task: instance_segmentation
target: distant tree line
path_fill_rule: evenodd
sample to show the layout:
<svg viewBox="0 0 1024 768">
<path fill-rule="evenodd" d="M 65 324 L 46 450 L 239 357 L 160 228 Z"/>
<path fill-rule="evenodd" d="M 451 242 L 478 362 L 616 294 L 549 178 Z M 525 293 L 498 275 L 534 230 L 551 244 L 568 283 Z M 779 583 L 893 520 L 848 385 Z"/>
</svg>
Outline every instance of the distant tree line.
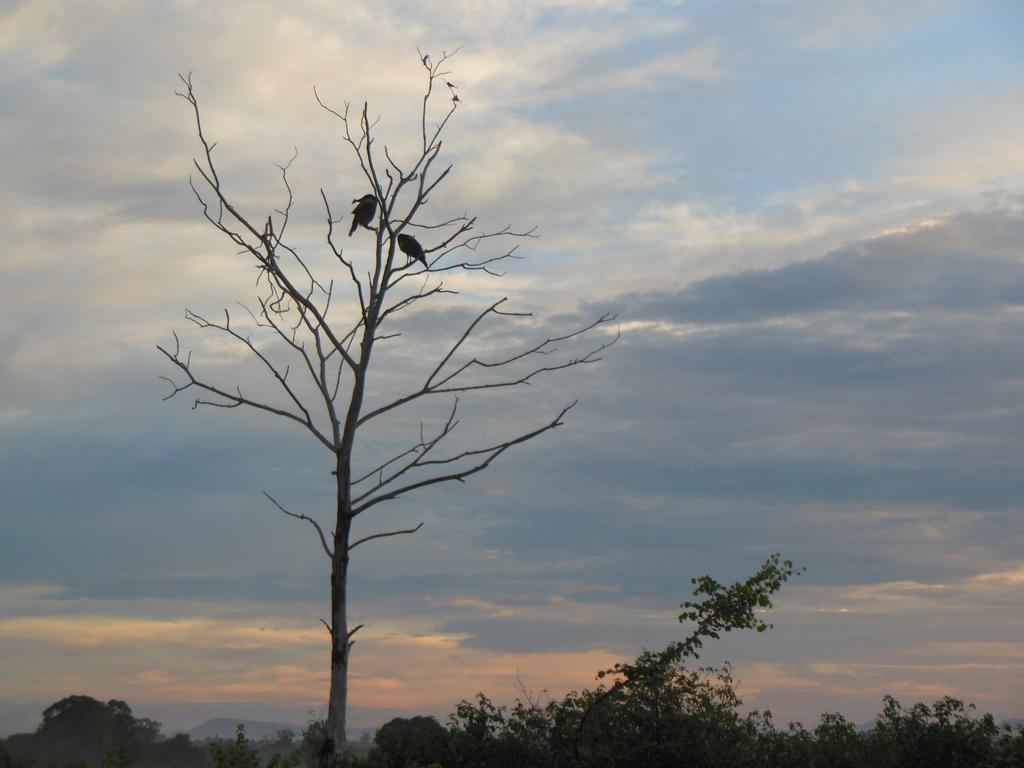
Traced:
<svg viewBox="0 0 1024 768">
<path fill-rule="evenodd" d="M 322 737 L 322 722 L 312 722 L 300 736 L 284 729 L 273 738 L 251 743 L 241 726 L 233 739 L 208 740 L 203 743 L 194 743 L 188 734 L 178 734 L 168 738 L 160 733 L 160 723 L 146 718 L 135 718 L 125 701 L 112 700 L 105 703 L 84 695 L 72 695 L 44 709 L 42 721 L 34 733 L 16 734 L 0 740 L 0 768 L 264 768 L 299 768 L 312 763 Z M 370 744 L 355 744 L 354 752 L 368 753 Z"/>
<path fill-rule="evenodd" d="M 1024 764 L 1024 729 L 998 726 L 991 715 L 976 716 L 972 706 L 947 696 L 931 706 L 920 703 L 906 709 L 889 696 L 872 728 L 860 731 L 840 714 L 825 713 L 812 731 L 792 722 L 784 729 L 776 726 L 769 711 L 741 714 L 729 670 L 688 670 L 679 665 L 640 688 L 628 688 L 604 700 L 590 720 L 582 744 L 577 743 L 579 721 L 603 690 L 584 691 L 544 704 L 520 699 L 510 708 L 496 705 L 481 693 L 474 702 L 462 701 L 445 727 L 432 718 L 393 719 L 377 731 L 373 752 L 357 765 L 372 768 L 957 768 L 1021 768 Z"/>
<path fill-rule="evenodd" d="M 972 706 L 952 698 L 905 708 L 889 696 L 871 729 L 859 729 L 840 714 L 825 713 L 812 731 L 795 722 L 778 728 L 769 712 L 742 713 L 729 668 L 689 670 L 679 662 L 666 668 L 663 675 L 647 677 L 643 686 L 628 686 L 602 699 L 608 689 L 601 686 L 542 703 L 527 697 L 508 707 L 497 705 L 483 694 L 458 705 L 445 726 L 432 717 L 395 718 L 378 729 L 371 745 L 353 743 L 349 760 L 352 768 L 802 768 L 1021 768 L 1024 764 L 1024 727 L 998 726 L 990 714 L 978 715 Z M 250 742 L 241 728 L 234 739 L 197 745 L 185 734 L 162 738 L 153 721 L 133 718 L 125 702 L 100 702 L 85 696 L 72 696 L 57 703 L 63 715 L 45 717 L 36 732 L 0 739 L 0 768 L 305 768 L 316 765 L 321 723 L 312 723 L 301 736 L 283 732 L 274 740 Z M 590 715 L 581 739 L 580 722 L 587 711 Z"/>
</svg>

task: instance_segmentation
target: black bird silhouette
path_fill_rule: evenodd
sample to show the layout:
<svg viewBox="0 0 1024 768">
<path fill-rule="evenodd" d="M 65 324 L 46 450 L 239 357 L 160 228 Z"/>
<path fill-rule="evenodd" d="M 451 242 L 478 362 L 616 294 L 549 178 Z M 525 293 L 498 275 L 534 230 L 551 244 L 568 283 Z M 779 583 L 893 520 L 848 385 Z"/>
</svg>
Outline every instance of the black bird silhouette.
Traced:
<svg viewBox="0 0 1024 768">
<path fill-rule="evenodd" d="M 424 267 L 428 266 L 423 248 L 419 242 L 413 237 L 404 233 L 398 235 L 397 240 L 398 247 L 404 254 L 413 259 L 420 261 Z"/>
<path fill-rule="evenodd" d="M 376 214 L 377 202 L 376 197 L 372 194 L 367 194 L 352 202 L 357 204 L 352 212 L 353 217 L 353 221 L 350 229 L 349 236 L 353 234 L 359 225 L 371 230 L 370 224 Z"/>
<path fill-rule="evenodd" d="M 453 93 L 452 100 L 453 102 L 457 103 L 461 101 L 458 95 Z"/>
<path fill-rule="evenodd" d="M 457 89 L 458 86 L 449 81 L 446 81 L 446 85 L 451 89 Z"/>
</svg>

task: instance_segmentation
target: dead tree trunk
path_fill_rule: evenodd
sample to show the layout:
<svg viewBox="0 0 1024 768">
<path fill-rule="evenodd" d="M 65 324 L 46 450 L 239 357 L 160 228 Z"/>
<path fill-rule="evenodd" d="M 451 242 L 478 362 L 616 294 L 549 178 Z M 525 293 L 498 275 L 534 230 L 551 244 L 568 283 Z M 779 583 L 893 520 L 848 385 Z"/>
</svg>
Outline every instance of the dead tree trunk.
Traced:
<svg viewBox="0 0 1024 768">
<path fill-rule="evenodd" d="M 338 460 L 338 520 L 334 540 L 334 554 L 331 571 L 331 598 L 330 625 L 331 643 L 330 666 L 331 670 L 327 720 L 327 737 L 322 750 L 321 765 L 325 768 L 332 766 L 342 756 L 345 743 L 348 671 L 348 666 L 352 640 L 348 629 L 347 610 L 347 580 L 349 559 L 348 544 L 351 522 L 347 471 Z"/>
<path fill-rule="evenodd" d="M 500 238 L 529 238 L 534 230 L 474 232 L 476 219 L 467 214 L 443 221 L 421 221 L 430 196 L 449 175 L 452 165 L 437 173 L 432 168 L 441 150 L 441 134 L 460 103 L 454 96 L 433 127 L 427 122 L 436 84 L 447 84 L 446 54 L 435 63 L 421 56 L 428 77 L 422 105 L 422 148 L 406 171 L 385 147 L 378 157 L 366 103 L 356 119 L 350 119 L 348 105 L 340 113 L 316 99 L 324 109 L 339 120 L 362 173 L 357 189 L 369 187 L 376 206 L 374 247 L 365 257 L 347 256 L 334 237 L 336 219 L 323 189 L 327 246 L 350 290 L 347 302 L 339 307 L 334 278 L 316 276 L 301 255 L 284 240 L 294 197 L 288 179 L 289 164 L 279 166 L 286 197 L 284 206 L 268 214 L 249 215 L 233 203 L 218 174 L 190 76 L 181 78 L 186 90 L 178 94 L 191 105 L 202 154 L 194 163 L 199 179 L 190 181 L 205 218 L 258 267 L 260 291 L 255 306 L 242 305 L 246 313 L 240 325 L 225 308 L 221 322 L 186 309 L 186 318 L 196 326 L 225 334 L 247 349 L 278 387 L 280 402 L 246 396 L 241 385 L 220 385 L 196 373 L 191 352 L 184 353 L 176 333 L 173 349 L 158 347 L 176 369 L 178 378 L 162 377 L 172 385 L 166 400 L 189 388 L 200 392 L 192 407 L 253 408 L 302 426 L 330 454 L 337 492 L 325 526 L 316 515 L 293 511 L 263 491 L 278 511 L 312 525 L 330 565 L 330 657 L 331 679 L 322 766 L 334 768 L 344 762 L 348 672 L 353 637 L 362 625 L 349 629 L 347 581 L 352 550 L 370 541 L 416 532 L 422 525 L 351 538 L 355 520 L 378 505 L 430 485 L 464 480 L 485 469 L 505 451 L 559 426 L 574 402 L 534 428 L 478 447 L 443 454 L 443 440 L 455 430 L 460 396 L 522 386 L 543 375 L 595 362 L 619 336 L 610 333 L 575 356 L 556 357 L 556 345 L 570 342 L 613 321 L 610 315 L 512 352 L 489 357 L 467 352 L 468 342 L 485 321 L 530 316 L 506 310 L 504 297 L 481 310 L 457 337 L 436 354 L 438 361 L 428 376 L 392 401 L 366 404 L 366 384 L 375 345 L 401 337 L 385 327 L 395 316 L 457 291 L 445 287 L 442 276 L 457 269 L 501 278 L 496 266 L 515 257 L 517 246 L 477 259 L 478 248 Z M 369 469 L 357 471 L 357 435 L 375 419 L 416 401 L 451 396 L 452 403 L 441 429 L 428 436 L 420 425 L 412 445 Z M 414 229 L 434 242 L 423 248 L 407 231 Z"/>
</svg>

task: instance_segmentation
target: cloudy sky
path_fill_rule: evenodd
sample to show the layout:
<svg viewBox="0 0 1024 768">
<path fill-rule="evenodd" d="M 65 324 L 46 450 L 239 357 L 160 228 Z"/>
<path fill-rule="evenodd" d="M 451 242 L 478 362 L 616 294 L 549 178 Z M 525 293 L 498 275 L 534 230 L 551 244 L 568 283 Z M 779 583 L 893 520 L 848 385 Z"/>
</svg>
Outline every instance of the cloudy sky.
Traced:
<svg viewBox="0 0 1024 768">
<path fill-rule="evenodd" d="M 772 634 L 726 638 L 707 659 L 734 661 L 746 704 L 810 723 L 825 709 L 868 720 L 888 692 L 907 702 L 956 694 L 1001 717 L 1024 716 L 1024 467 L 1024 12 L 1015 0 L 661 2 L 540 0 L 512 3 L 410 1 L 258 3 L 252 2 L 0 2 L 0 134 L 4 150 L 0 373 L 0 734 L 34 727 L 42 707 L 71 692 L 124 700 L 173 731 L 222 714 L 303 723 L 326 699 L 326 563 L 311 530 L 267 505 L 262 490 L 327 521 L 332 487 L 327 456 L 300 429 L 253 413 L 191 410 L 185 398 L 162 402 L 168 365 L 154 348 L 177 330 L 212 376 L 262 386 L 239 350 L 188 327 L 184 308 L 209 313 L 255 298 L 253 268 L 203 221 L 186 183 L 197 142 L 176 73 L 191 71 L 229 192 L 259 221 L 283 201 L 277 167 L 293 154 L 294 242 L 314 259 L 323 252 L 319 188 L 342 206 L 366 190 L 337 125 L 314 101 L 369 103 L 381 139 L 401 155 L 415 146 L 423 72 L 415 52 L 462 49 L 450 64 L 463 101 L 448 130 L 443 157 L 456 167 L 423 216 L 471 210 L 488 226 L 538 226 L 505 279 L 462 279 L 460 296 L 414 315 L 378 364 L 380 390 L 410 387 L 471 311 L 502 295 L 536 319 L 484 330 L 493 346 L 530 341 L 613 310 L 623 335 L 602 361 L 520 392 L 466 398 L 467 436 L 542 422 L 578 396 L 565 426 L 512 453 L 464 486 L 439 488 L 385 507 L 360 532 L 424 522 L 420 534 L 366 545 L 352 559 L 352 619 L 366 625 L 354 650 L 350 724 L 371 727 L 398 713 L 444 713 L 480 689 L 505 702 L 516 694 L 515 682 L 553 694 L 592 683 L 595 670 L 680 635 L 674 618 L 695 574 L 741 579 L 777 550 L 808 569 L 778 600 Z M 439 400 L 367 437 L 364 456 L 419 437 L 419 420 L 437 426 L 452 403 Z"/>
</svg>

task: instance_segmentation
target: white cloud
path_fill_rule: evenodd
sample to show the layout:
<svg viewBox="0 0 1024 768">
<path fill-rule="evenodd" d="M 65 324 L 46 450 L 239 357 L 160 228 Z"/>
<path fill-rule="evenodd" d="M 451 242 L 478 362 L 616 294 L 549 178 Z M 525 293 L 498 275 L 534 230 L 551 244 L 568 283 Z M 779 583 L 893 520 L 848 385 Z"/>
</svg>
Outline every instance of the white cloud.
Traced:
<svg viewBox="0 0 1024 768">
<path fill-rule="evenodd" d="M 68 55 L 68 46 L 54 39 L 54 34 L 61 24 L 63 4 L 56 0 L 44 0 L 36 1 L 24 0 L 8 13 L 0 17 L 0 55 L 5 62 L 14 66 L 14 74 L 9 68 L 3 75 L 5 80 L 13 74 L 23 75 L 59 63 Z"/>
<path fill-rule="evenodd" d="M 715 82 L 729 76 L 721 61 L 721 54 L 718 42 L 714 40 L 708 40 L 692 48 L 676 53 L 671 53 L 655 57 L 639 65 L 617 70 L 594 81 L 594 87 L 617 88 L 652 88 L 675 82 L 690 80 L 694 81 Z"/>
<path fill-rule="evenodd" d="M 808 0 L 761 0 L 762 4 L 770 7 L 776 27 L 793 38 L 796 43 L 809 47 L 858 46 L 883 40 L 938 13 L 956 9 L 965 5 L 964 0 L 909 0 L 896 4 L 880 0 L 863 0 L 857 3 L 823 4 Z"/>
</svg>

